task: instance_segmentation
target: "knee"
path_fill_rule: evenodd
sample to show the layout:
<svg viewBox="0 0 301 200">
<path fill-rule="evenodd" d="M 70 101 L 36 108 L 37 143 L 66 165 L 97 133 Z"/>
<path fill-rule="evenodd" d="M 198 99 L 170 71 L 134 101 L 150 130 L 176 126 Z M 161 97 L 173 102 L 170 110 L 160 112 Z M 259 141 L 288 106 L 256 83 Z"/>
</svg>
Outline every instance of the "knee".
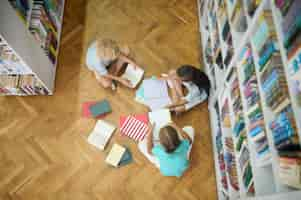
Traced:
<svg viewBox="0 0 301 200">
<path fill-rule="evenodd" d="M 106 89 L 111 87 L 112 83 L 107 81 L 102 83 L 101 83 L 104 88 L 106 88 Z"/>
</svg>

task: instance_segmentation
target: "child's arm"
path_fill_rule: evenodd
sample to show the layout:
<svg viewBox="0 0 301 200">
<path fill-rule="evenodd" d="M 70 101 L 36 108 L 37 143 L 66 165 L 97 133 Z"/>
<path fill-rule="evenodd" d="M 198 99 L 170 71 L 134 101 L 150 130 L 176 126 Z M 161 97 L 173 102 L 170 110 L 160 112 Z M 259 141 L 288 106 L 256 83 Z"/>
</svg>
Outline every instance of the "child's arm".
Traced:
<svg viewBox="0 0 301 200">
<path fill-rule="evenodd" d="M 149 154 L 152 154 L 152 150 L 154 145 L 153 144 L 153 131 L 154 123 L 153 125 L 149 123 L 149 128 L 147 136 L 147 150 Z"/>
<path fill-rule="evenodd" d="M 192 144 L 192 140 L 188 134 L 180 128 L 174 123 L 172 123 L 168 124 L 168 125 L 176 129 L 178 133 L 180 133 L 183 138 L 183 139 L 187 139 L 188 140 L 190 144 Z"/>
<path fill-rule="evenodd" d="M 109 79 L 114 80 L 121 83 L 122 84 L 130 88 L 131 88 L 133 87 L 130 81 L 126 79 L 120 78 L 120 77 L 109 74 L 103 76 Z"/>
<path fill-rule="evenodd" d="M 136 69 L 137 65 L 133 60 L 126 56 L 122 54 L 119 56 L 119 60 L 120 58 L 123 62 L 128 63 L 132 65 L 133 65 L 134 69 L 135 67 Z"/>
</svg>

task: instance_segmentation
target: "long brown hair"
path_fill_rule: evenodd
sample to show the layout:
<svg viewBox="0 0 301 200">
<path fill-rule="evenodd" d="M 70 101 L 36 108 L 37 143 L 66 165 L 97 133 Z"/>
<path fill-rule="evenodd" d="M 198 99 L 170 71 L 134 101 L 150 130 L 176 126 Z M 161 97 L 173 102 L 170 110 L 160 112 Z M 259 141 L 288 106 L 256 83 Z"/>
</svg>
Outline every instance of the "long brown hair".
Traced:
<svg viewBox="0 0 301 200">
<path fill-rule="evenodd" d="M 160 130 L 159 137 L 161 145 L 164 147 L 167 153 L 171 153 L 175 151 L 180 144 L 181 143 L 176 129 L 171 126 L 167 126 L 161 128 Z"/>
</svg>

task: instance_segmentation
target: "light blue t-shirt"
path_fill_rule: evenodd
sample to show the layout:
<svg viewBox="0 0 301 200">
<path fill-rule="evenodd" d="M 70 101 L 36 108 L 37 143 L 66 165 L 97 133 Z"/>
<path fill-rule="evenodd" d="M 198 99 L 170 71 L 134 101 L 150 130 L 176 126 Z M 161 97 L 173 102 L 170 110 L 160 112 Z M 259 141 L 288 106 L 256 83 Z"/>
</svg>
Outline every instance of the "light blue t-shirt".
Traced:
<svg viewBox="0 0 301 200">
<path fill-rule="evenodd" d="M 158 158 L 160 166 L 160 170 L 163 175 L 166 176 L 172 176 L 181 177 L 189 165 L 189 161 L 187 158 L 187 154 L 189 150 L 190 145 L 189 141 L 185 139 L 181 141 L 181 143 L 176 150 L 172 153 L 167 153 L 164 148 L 160 145 L 155 145 L 153 149 L 152 150 L 153 155 L 154 155 Z"/>
<path fill-rule="evenodd" d="M 90 46 L 87 51 L 86 60 L 87 67 L 91 70 L 96 71 L 101 75 L 105 75 L 108 74 L 108 70 L 105 68 L 112 62 L 108 61 L 105 61 L 101 60 L 97 54 L 97 44 L 95 40 Z"/>
</svg>

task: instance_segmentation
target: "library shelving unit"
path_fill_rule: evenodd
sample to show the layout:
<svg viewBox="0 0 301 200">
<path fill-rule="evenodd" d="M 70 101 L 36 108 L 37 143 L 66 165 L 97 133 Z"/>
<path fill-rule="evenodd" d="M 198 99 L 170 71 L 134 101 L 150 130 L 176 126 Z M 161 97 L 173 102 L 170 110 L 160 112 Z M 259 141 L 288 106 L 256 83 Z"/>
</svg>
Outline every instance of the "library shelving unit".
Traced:
<svg viewBox="0 0 301 200">
<path fill-rule="evenodd" d="M 37 95 L 52 95 L 54 91 L 55 78 L 60 42 L 60 38 L 62 31 L 62 26 L 65 0 L 3 0 L 0 4 L 0 92 L 0 96 L 7 96 L 14 95 L 18 96 Z"/>
<path fill-rule="evenodd" d="M 295 0 L 197 0 L 198 4 L 199 24 L 202 54 L 201 60 L 204 64 L 204 68 L 212 84 L 209 102 L 210 120 L 212 136 L 218 197 L 219 200 L 230 199 L 266 199 L 277 200 L 284 199 L 301 200 L 301 186 L 300 157 L 289 157 L 287 147 L 300 146 L 301 140 L 301 14 L 301 1 Z M 294 179 L 285 169 L 288 165 L 290 169 L 294 166 L 295 174 Z M 296 154 L 290 149 L 290 155 Z M 298 166 L 294 161 L 298 160 Z M 286 163 L 290 159 L 290 163 Z"/>
</svg>

